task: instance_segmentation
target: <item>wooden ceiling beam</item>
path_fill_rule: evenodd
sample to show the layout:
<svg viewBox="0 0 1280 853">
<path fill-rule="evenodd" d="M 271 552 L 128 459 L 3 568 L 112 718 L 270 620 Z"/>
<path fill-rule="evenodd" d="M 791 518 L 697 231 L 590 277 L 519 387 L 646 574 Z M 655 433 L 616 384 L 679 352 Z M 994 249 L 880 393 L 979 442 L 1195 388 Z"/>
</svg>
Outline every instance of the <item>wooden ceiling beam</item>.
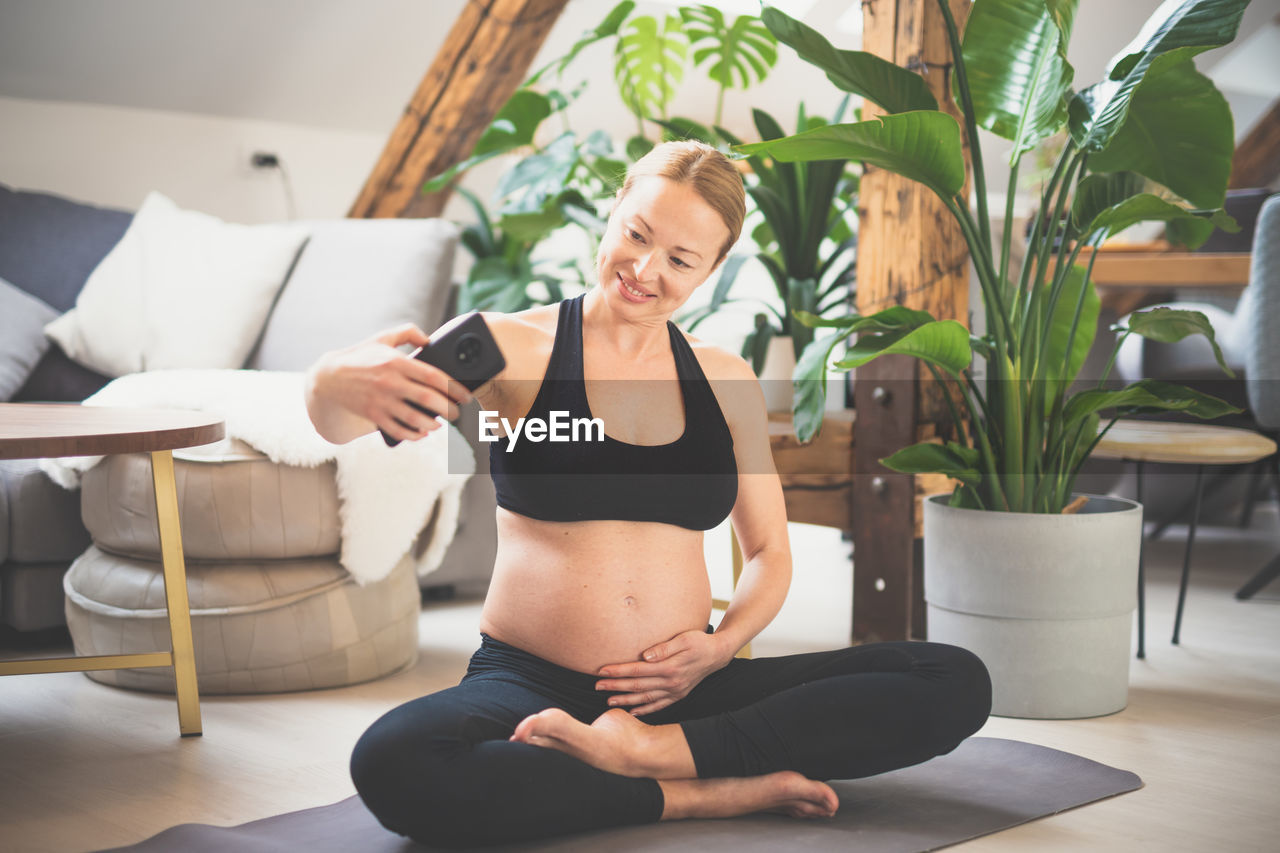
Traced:
<svg viewBox="0 0 1280 853">
<path fill-rule="evenodd" d="M 441 214 L 449 191 L 424 196 L 419 190 L 425 181 L 467 157 L 499 109 L 524 81 L 529 67 L 568 0 L 468 0 L 388 140 L 381 155 L 347 216 L 357 218 L 428 217 Z"/>
<path fill-rule="evenodd" d="M 1229 188 L 1235 189 L 1267 186 L 1280 175 L 1280 99 L 1276 99 L 1270 108 L 1254 125 L 1246 136 L 1236 148 L 1233 154 Z"/>
</svg>

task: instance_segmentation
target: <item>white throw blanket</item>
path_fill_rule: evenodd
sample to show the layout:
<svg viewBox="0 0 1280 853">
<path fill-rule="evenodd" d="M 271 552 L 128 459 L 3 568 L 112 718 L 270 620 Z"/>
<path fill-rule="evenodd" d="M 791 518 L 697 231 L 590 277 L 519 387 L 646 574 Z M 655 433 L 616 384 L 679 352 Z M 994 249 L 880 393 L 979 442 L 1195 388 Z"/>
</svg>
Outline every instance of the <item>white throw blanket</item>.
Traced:
<svg viewBox="0 0 1280 853">
<path fill-rule="evenodd" d="M 474 469 L 474 456 L 453 427 L 436 430 L 420 441 L 406 441 L 391 449 L 376 432 L 343 445 L 330 444 L 317 434 L 305 411 L 302 373 L 241 370 L 164 370 L 127 375 L 113 381 L 85 401 L 83 405 L 196 410 L 216 415 L 225 421 L 227 437 L 241 439 L 277 463 L 311 468 L 335 460 L 342 532 L 341 563 L 361 585 L 384 578 L 407 553 L 430 518 L 438 499 L 440 504 L 432 538 L 417 564 L 419 577 L 437 569 L 456 529 L 462 488 Z M 103 457 L 73 457 L 42 460 L 41 467 L 62 487 L 78 488 L 80 475 Z M 468 451 L 449 460 L 450 431 L 455 433 L 452 443 Z"/>
</svg>

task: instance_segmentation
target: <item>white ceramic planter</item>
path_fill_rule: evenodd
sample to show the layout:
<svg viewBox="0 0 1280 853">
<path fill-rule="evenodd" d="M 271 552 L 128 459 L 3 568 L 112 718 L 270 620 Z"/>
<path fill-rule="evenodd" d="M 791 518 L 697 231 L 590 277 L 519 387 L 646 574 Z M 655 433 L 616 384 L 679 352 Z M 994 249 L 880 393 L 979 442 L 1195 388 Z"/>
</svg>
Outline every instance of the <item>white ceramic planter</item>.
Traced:
<svg viewBox="0 0 1280 853">
<path fill-rule="evenodd" d="M 791 412 L 793 405 L 793 392 L 792 377 L 796 364 L 793 341 L 790 336 L 776 336 L 770 339 L 759 379 L 764 393 L 767 411 L 772 412 Z"/>
<path fill-rule="evenodd" d="M 986 663 L 993 682 L 993 714 L 1004 716 L 1038 718 L 1076 718 L 1106 715 L 1123 709 L 1127 703 L 1132 617 L 1135 608 L 1142 515 L 1141 505 L 1123 498 L 1092 496 L 1082 511 L 1072 515 L 991 512 L 951 508 L 944 494 L 924 501 L 925 596 L 928 606 L 928 638 L 970 649 Z"/>
</svg>

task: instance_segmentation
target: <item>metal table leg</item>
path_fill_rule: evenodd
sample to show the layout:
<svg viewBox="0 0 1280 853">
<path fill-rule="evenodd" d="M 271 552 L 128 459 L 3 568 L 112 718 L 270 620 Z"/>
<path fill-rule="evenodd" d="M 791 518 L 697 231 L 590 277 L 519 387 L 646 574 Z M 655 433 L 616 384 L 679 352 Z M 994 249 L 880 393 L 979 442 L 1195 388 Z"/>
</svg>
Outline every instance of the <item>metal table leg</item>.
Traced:
<svg viewBox="0 0 1280 853">
<path fill-rule="evenodd" d="M 1145 659 L 1145 581 L 1144 564 L 1145 536 L 1143 532 L 1144 523 L 1140 528 L 1137 598 L 1138 602 L 1137 617 L 1137 659 Z M 1143 496 L 1143 470 L 1144 466 L 1142 460 L 1136 460 L 1136 494 L 1137 502 L 1142 506 Z"/>
<path fill-rule="evenodd" d="M 1200 509 L 1204 466 L 1198 465 L 1196 471 L 1195 498 L 1193 511 L 1184 554 L 1184 558 L 1172 640 L 1173 645 L 1179 643 L 1180 628 L 1189 578 L 1189 567 L 1196 531 Z"/>
</svg>

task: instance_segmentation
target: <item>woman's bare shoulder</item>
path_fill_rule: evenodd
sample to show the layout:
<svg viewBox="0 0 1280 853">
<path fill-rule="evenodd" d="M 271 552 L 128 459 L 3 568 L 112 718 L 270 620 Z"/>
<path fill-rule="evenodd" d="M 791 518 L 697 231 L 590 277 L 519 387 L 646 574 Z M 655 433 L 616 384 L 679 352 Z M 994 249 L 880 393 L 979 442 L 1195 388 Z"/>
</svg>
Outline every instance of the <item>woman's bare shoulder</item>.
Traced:
<svg viewBox="0 0 1280 853">
<path fill-rule="evenodd" d="M 739 356 L 720 347 L 682 332 L 694 353 L 704 374 L 710 381 L 729 380 L 756 380 L 755 374 L 749 363 Z"/>
<path fill-rule="evenodd" d="M 482 390 L 481 397 L 487 396 L 486 392 L 503 393 L 502 385 L 512 382 L 523 383 L 528 380 L 541 380 L 546 368 L 554 342 L 558 313 L 557 305 L 536 307 L 515 313 L 482 312 L 482 316 L 494 337 L 506 363 L 504 370 L 498 375 L 496 384 Z M 507 388 L 507 394 L 519 389 Z"/>
<path fill-rule="evenodd" d="M 763 394 L 758 380 L 751 366 L 741 357 L 714 345 L 686 335 L 688 341 L 706 378 L 711 386 L 721 410 L 736 439 L 741 438 L 744 431 L 762 429 L 766 420 Z"/>
<path fill-rule="evenodd" d="M 481 311 L 481 315 L 496 337 L 503 333 L 515 340 L 523 337 L 531 337 L 535 338 L 548 333 L 554 335 L 558 317 L 558 306 L 554 304 L 533 307 L 522 311 L 509 313 Z"/>
</svg>

